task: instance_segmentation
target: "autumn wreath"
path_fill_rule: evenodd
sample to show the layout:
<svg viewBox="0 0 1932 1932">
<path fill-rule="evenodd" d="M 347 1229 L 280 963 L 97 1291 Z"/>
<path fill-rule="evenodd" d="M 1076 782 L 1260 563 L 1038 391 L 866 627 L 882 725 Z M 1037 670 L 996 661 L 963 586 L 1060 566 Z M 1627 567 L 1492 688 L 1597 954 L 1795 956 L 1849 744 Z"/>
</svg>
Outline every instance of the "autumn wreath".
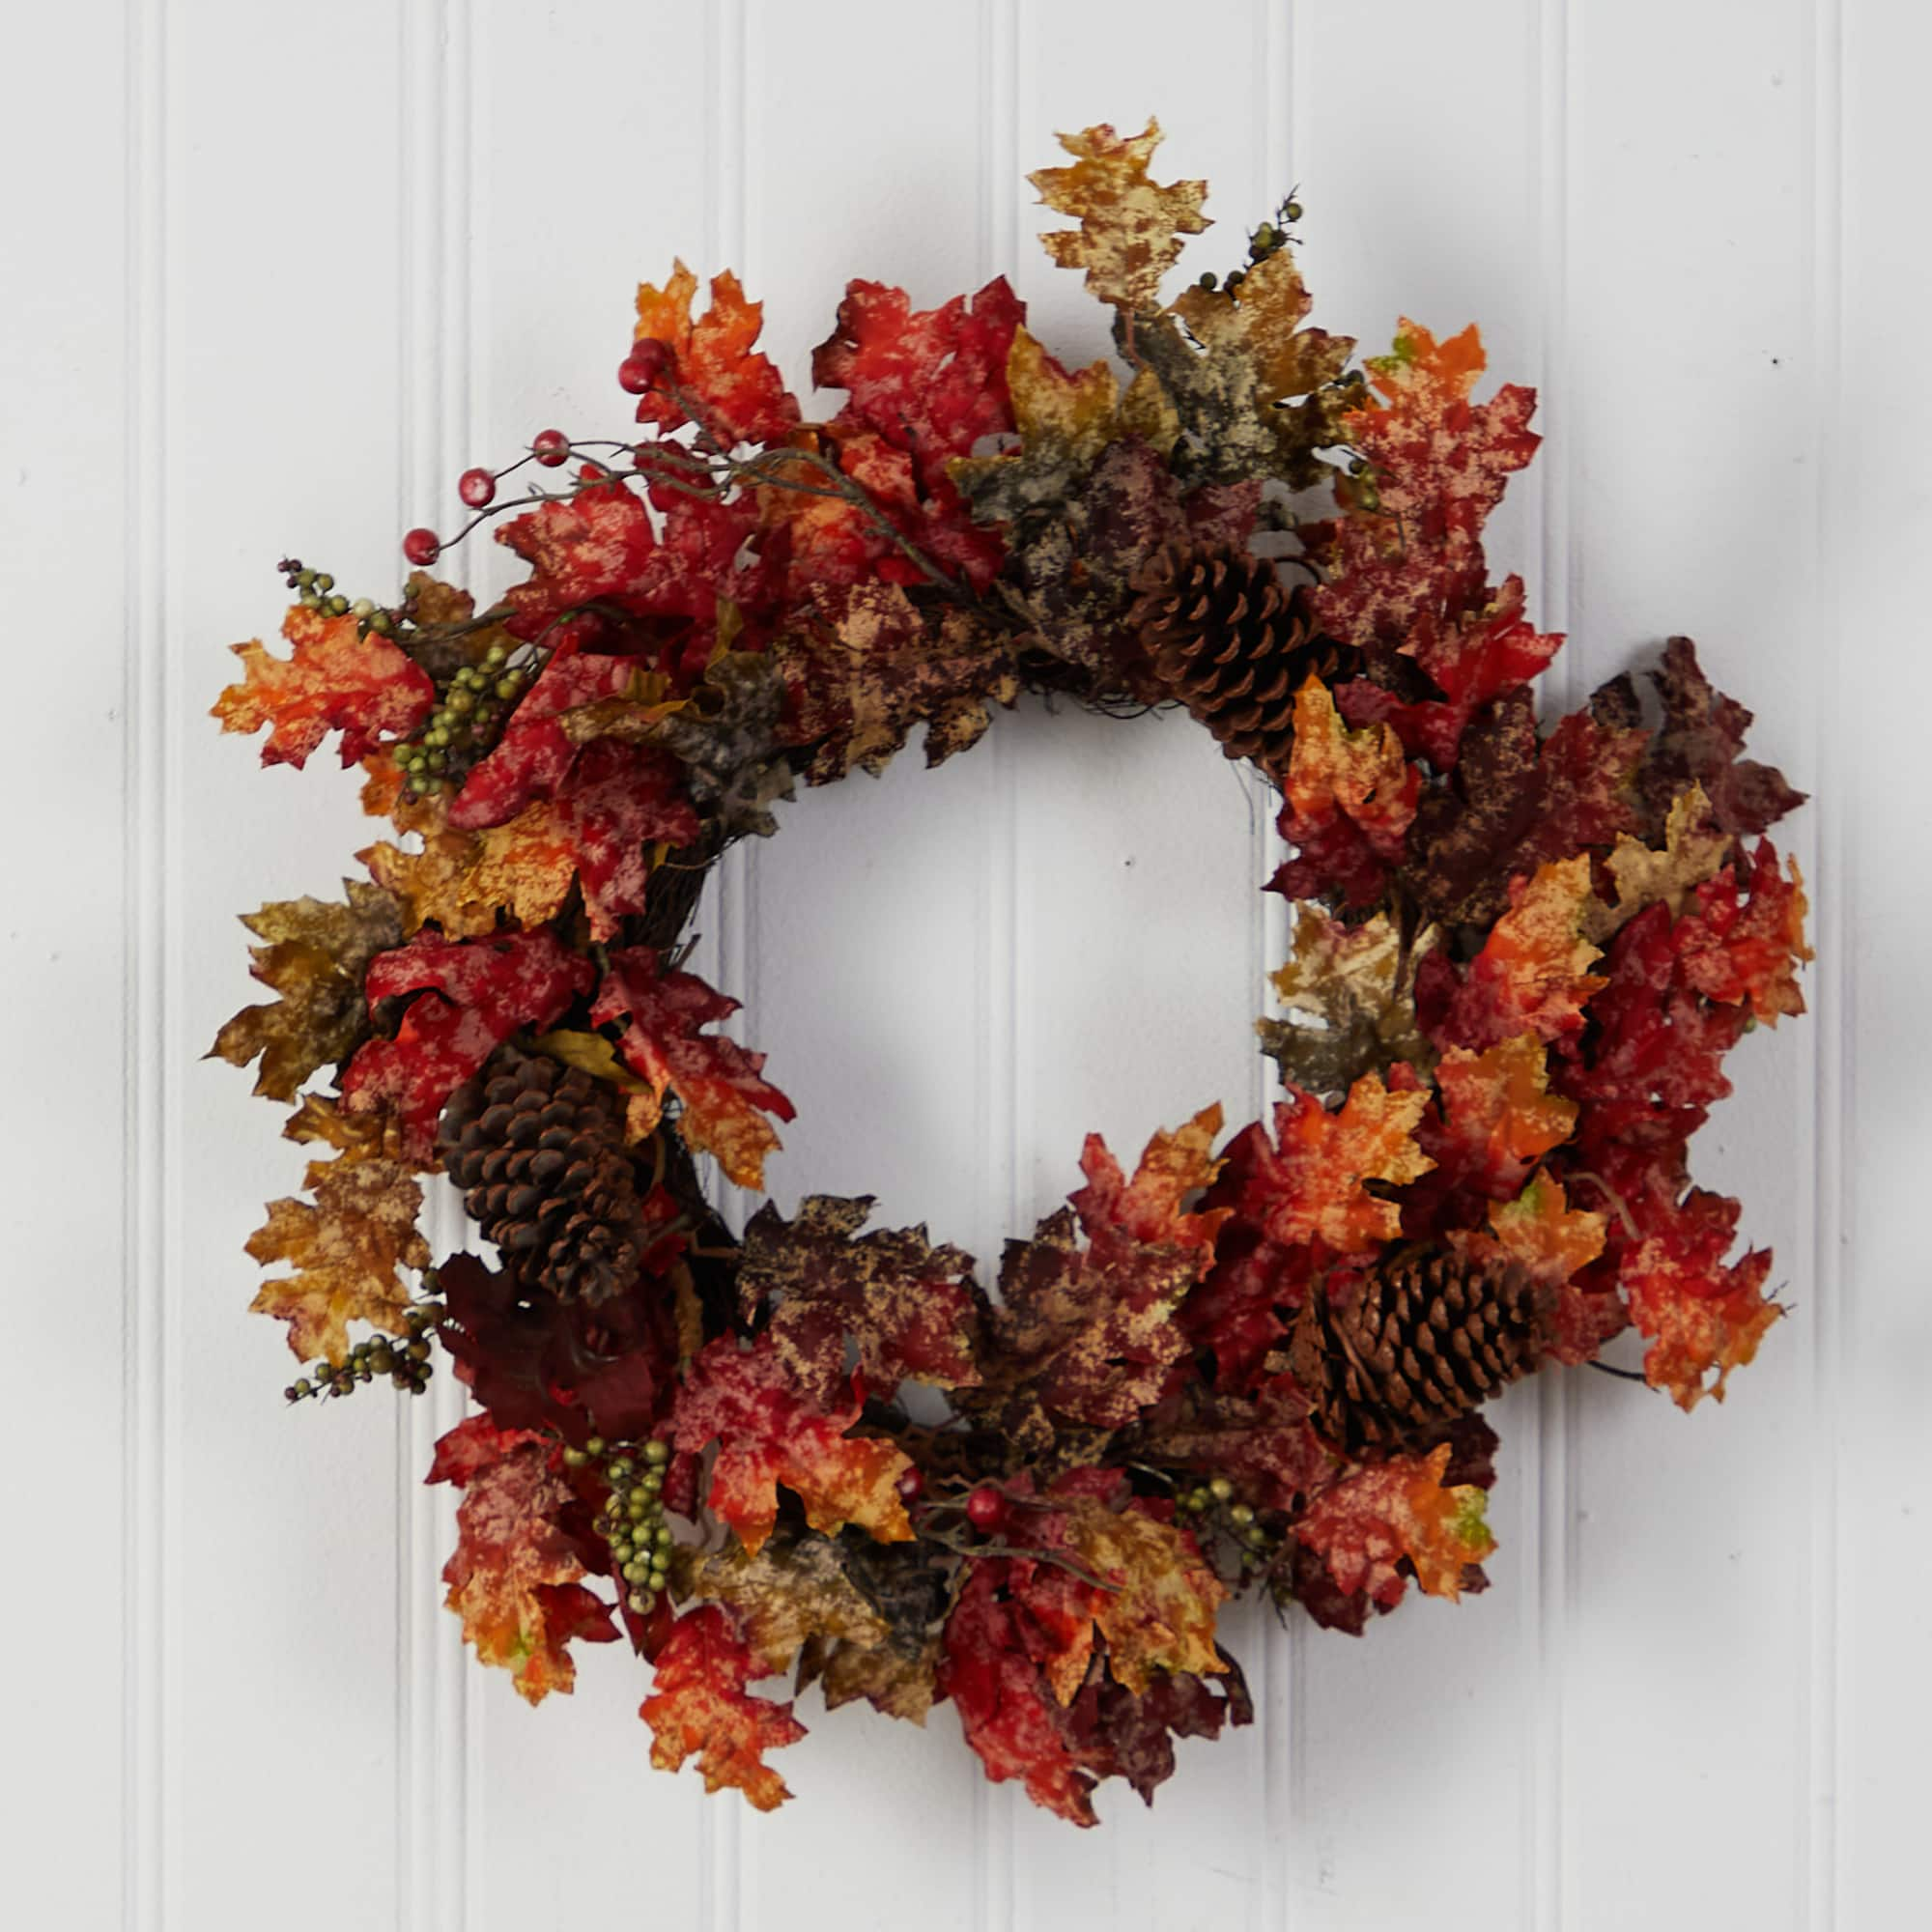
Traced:
<svg viewBox="0 0 1932 1932">
<path fill-rule="evenodd" d="M 1629 1324 L 1648 1341 L 1642 1376 L 1688 1409 L 1750 1357 L 1776 1316 L 1763 1251 L 1730 1260 L 1739 1204 L 1690 1185 L 1686 1155 L 1741 1034 L 1801 1009 L 1802 884 L 1759 837 L 1799 796 L 1739 750 L 1748 714 L 1707 683 L 1686 639 L 1665 648 L 1649 723 L 1627 676 L 1545 731 L 1529 688 L 1562 641 L 1527 621 L 1520 580 L 1489 581 L 1481 526 L 1536 444 L 1523 387 L 1474 402 L 1480 342 L 1403 323 L 1390 355 L 1353 367 L 1350 341 L 1308 327 L 1288 203 L 1252 234 L 1241 266 L 1160 298 L 1206 188 L 1151 178 L 1154 125 L 1131 139 L 1091 128 L 1032 181 L 1072 226 L 1043 239 L 1112 311 L 1118 357 L 1068 373 L 1031 334 L 1005 280 L 923 313 L 898 289 L 855 280 L 810 372 L 844 407 L 812 423 L 756 343 L 760 312 L 724 273 L 696 319 L 690 271 L 643 290 L 619 378 L 645 431 L 589 443 L 547 430 L 507 469 L 464 473 L 462 532 L 411 531 L 403 595 L 380 608 L 291 559 L 286 659 L 251 641 L 215 715 L 297 767 L 334 730 L 397 838 L 370 846 L 344 901 L 272 903 L 252 916 L 254 973 L 281 997 L 235 1016 L 216 1040 L 320 1156 L 248 1244 L 305 1373 L 289 1397 L 341 1396 L 379 1376 L 420 1391 L 440 1347 L 474 1401 L 429 1473 L 465 1491 L 445 1581 L 468 1638 L 533 1702 L 573 1683 L 570 1642 L 626 1638 L 652 1665 L 653 1757 L 772 1807 L 787 1794 L 762 1753 L 803 1734 L 790 1707 L 750 1688 L 778 1673 L 914 1722 L 948 1698 L 988 1774 L 1083 1825 L 1105 1776 L 1151 1796 L 1183 1737 L 1249 1719 L 1241 1674 L 1215 1633 L 1222 1601 L 1246 1586 L 1350 1633 L 1417 1586 L 1448 1598 L 1481 1583 L 1493 1443 L 1479 1405 L 1537 1366 L 1584 1364 Z M 707 872 L 732 841 L 776 831 L 775 803 L 887 761 L 921 725 L 928 764 L 968 748 L 1026 690 L 1096 706 L 1179 704 L 1278 789 L 1293 941 L 1262 1038 L 1284 1077 L 1273 1115 L 1221 1141 L 1218 1107 L 1151 1141 L 1130 1176 L 1094 1136 L 1070 1203 L 1005 1251 L 995 1295 L 923 1229 L 867 1232 L 867 1200 L 809 1197 L 789 1221 L 766 1203 L 734 1238 L 701 1184 L 700 1157 L 753 1190 L 792 1109 L 753 1054 L 711 1030 L 735 1005 L 684 968 L 684 933 Z M 462 534 L 514 509 L 496 534 L 529 571 L 489 611 L 427 572 Z M 432 1264 L 417 1176 L 443 1172 L 461 1188 L 480 1247 Z M 901 1400 L 908 1382 L 945 1391 L 944 1414 Z"/>
</svg>

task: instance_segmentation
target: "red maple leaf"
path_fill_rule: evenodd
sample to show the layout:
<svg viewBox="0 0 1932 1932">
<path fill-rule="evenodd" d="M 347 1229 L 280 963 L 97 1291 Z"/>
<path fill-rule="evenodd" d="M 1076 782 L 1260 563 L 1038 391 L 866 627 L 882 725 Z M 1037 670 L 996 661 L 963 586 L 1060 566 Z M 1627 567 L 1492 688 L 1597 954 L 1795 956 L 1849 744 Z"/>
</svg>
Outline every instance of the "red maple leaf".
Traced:
<svg viewBox="0 0 1932 1932">
<path fill-rule="evenodd" d="M 479 941 L 450 941 L 422 931 L 406 947 L 380 954 L 369 965 L 364 986 L 371 1001 L 414 994 L 392 1038 L 373 1037 L 359 1048 L 341 1077 L 345 1110 L 351 1114 L 387 1111 L 401 1120 L 408 1152 L 426 1167 L 433 1161 L 436 1124 L 449 1094 L 481 1067 L 497 1045 L 525 1025 L 540 1032 L 555 1024 L 573 999 L 590 991 L 595 969 L 546 927 Z"/>
<path fill-rule="evenodd" d="M 704 1036 L 701 1029 L 735 1012 L 739 1004 L 683 971 L 665 971 L 659 953 L 641 946 L 612 953 L 591 1012 L 598 1025 L 628 1020 L 618 1047 L 629 1066 L 648 1083 L 657 1105 L 669 1091 L 680 1100 L 679 1130 L 694 1150 L 712 1153 L 734 1183 L 761 1187 L 764 1156 L 780 1145 L 765 1113 L 788 1122 L 795 1117 L 791 1102 L 760 1076 L 765 1058 L 722 1036 Z"/>
<path fill-rule="evenodd" d="M 760 1672 L 727 1610 L 708 1603 L 678 1617 L 656 1655 L 653 1694 L 643 1702 L 639 1713 L 654 1732 L 653 1765 L 673 1772 L 696 1754 L 708 1792 L 739 1788 L 756 1809 L 771 1811 L 791 1795 L 779 1775 L 763 1763 L 763 1752 L 798 1742 L 807 1732 L 792 1715 L 792 1705 L 749 1694 L 746 1686 Z"/>
<path fill-rule="evenodd" d="M 675 1405 L 676 1446 L 695 1456 L 715 1440 L 719 1447 L 706 1505 L 733 1528 L 748 1550 L 755 1555 L 770 1534 L 777 1515 L 777 1486 L 781 1484 L 800 1497 L 811 1526 L 830 1534 L 852 1522 L 882 1542 L 910 1541 L 914 1533 L 895 1485 L 912 1463 L 887 1440 L 851 1438 L 846 1433 L 860 1416 L 858 1394 L 845 1406 L 821 1410 L 806 1399 L 791 1380 L 769 1334 L 747 1350 L 728 1334 L 706 1347 L 692 1363 Z"/>
<path fill-rule="evenodd" d="M 857 280 L 849 286 L 835 334 L 814 353 L 813 379 L 821 386 L 847 389 L 849 398 L 828 429 L 843 470 L 863 487 L 895 528 L 930 559 L 959 571 L 976 589 L 985 589 L 1000 568 L 1005 550 L 996 532 L 977 524 L 947 470 L 950 460 L 969 455 L 979 438 L 1014 427 L 1006 373 L 1007 358 L 1024 309 L 1003 278 L 995 278 L 970 301 L 960 296 L 934 311 L 914 313 L 903 291 Z M 908 584 L 923 579 L 920 566 L 874 530 L 864 535 L 879 577 Z"/>
<path fill-rule="evenodd" d="M 1455 766 L 1464 730 L 1476 710 L 1497 695 L 1523 687 L 1548 665 L 1564 640 L 1559 634 L 1540 635 L 1524 617 L 1522 580 L 1513 575 L 1481 607 L 1448 617 L 1426 610 L 1417 615 L 1404 649 L 1443 695 L 1441 698 L 1407 702 L 1370 679 L 1355 679 L 1339 687 L 1335 696 L 1343 716 L 1354 726 L 1378 722 L 1391 724 L 1409 753 L 1428 757 L 1440 770 Z"/>
<path fill-rule="evenodd" d="M 1774 1026 L 1779 1016 L 1803 1013 L 1805 1005 L 1796 981 L 1796 967 L 1814 956 L 1804 939 L 1805 899 L 1802 878 L 1794 862 L 1788 877 L 1780 875 L 1777 858 L 1769 841 L 1761 840 L 1748 867 L 1748 883 L 1742 891 L 1736 864 L 1695 890 L 1696 911 L 1678 924 L 1671 935 L 1685 983 L 1710 999 L 1734 1007 L 1747 1002 L 1756 1020 Z"/>
<path fill-rule="evenodd" d="M 1383 398 L 1341 418 L 1350 442 L 1371 468 L 1373 492 L 1344 475 L 1337 482 L 1346 517 L 1309 533 L 1328 582 L 1313 595 L 1317 618 L 1328 635 L 1362 646 L 1406 649 L 1418 639 L 1416 627 L 1453 621 L 1489 603 L 1480 531 L 1513 472 L 1528 464 L 1540 440 L 1526 428 L 1536 403 L 1534 391 L 1511 384 L 1483 405 L 1469 400 L 1486 359 L 1475 327 L 1438 344 L 1430 331 L 1405 318 L 1390 355 L 1369 360 L 1372 380 Z"/>
<path fill-rule="evenodd" d="M 1314 1500 L 1293 1528 L 1298 1542 L 1323 1557 L 1335 1583 L 1347 1594 L 1365 1594 L 1383 1608 L 1394 1605 L 1407 1585 L 1398 1563 L 1406 1560 L 1425 1592 L 1455 1599 L 1465 1585 L 1464 1571 L 1494 1550 L 1494 1541 L 1484 1520 L 1485 1493 L 1476 1484 L 1445 1485 L 1452 1447 L 1444 1442 L 1427 1457 L 1403 1456 L 1355 1470 Z"/>
<path fill-rule="evenodd" d="M 575 1498 L 568 1483 L 554 1465 L 554 1446 L 531 1431 L 499 1431 L 487 1417 L 473 1415 L 439 1441 L 428 1482 L 453 1482 L 466 1492 L 458 1513 L 459 1545 L 443 1571 L 448 1606 L 458 1612 L 481 1662 L 511 1669 L 519 1692 L 534 1705 L 552 1690 L 570 1691 L 575 1666 L 566 1646 L 569 1640 L 611 1641 L 617 1636 L 610 1606 L 581 1583 L 585 1572 L 575 1542 L 558 1521 Z"/>
</svg>

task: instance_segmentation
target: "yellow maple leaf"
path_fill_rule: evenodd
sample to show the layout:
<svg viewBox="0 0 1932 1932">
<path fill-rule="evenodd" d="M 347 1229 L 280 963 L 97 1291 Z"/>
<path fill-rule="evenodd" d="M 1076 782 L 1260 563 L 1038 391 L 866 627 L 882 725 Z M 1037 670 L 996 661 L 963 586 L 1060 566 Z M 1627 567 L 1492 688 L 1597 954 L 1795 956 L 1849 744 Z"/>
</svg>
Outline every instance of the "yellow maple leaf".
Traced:
<svg viewBox="0 0 1932 1932">
<path fill-rule="evenodd" d="M 406 929 L 412 933 L 432 921 L 450 938 L 481 938 L 496 930 L 499 910 L 527 929 L 548 922 L 562 908 L 576 874 L 576 842 L 557 821 L 553 804 L 539 799 L 502 825 L 473 833 L 453 830 L 440 821 L 424 830 L 421 850 L 411 852 L 383 841 L 358 854 L 374 878 L 404 904 Z"/>
<path fill-rule="evenodd" d="M 360 1321 L 397 1336 L 405 1332 L 410 1292 L 397 1270 L 426 1268 L 432 1256 L 415 1224 L 423 1196 L 408 1167 L 384 1154 L 352 1147 L 333 1161 L 311 1163 L 305 1180 L 314 1204 L 288 1197 L 269 1204 L 267 1221 L 246 1242 L 246 1252 L 264 1266 L 288 1262 L 296 1272 L 264 1283 L 251 1308 L 288 1321 L 290 1349 L 303 1361 L 321 1358 L 339 1367 L 349 1353 L 348 1321 Z"/>
<path fill-rule="evenodd" d="M 1620 835 L 1606 865 L 1618 890 L 1615 906 L 1593 906 L 1587 932 L 1593 940 L 1603 941 L 1653 902 L 1667 902 L 1673 918 L 1680 918 L 1692 906 L 1695 888 L 1718 876 L 1733 844 L 1731 837 L 1712 824 L 1709 802 L 1700 784 L 1692 784 L 1674 798 L 1667 815 L 1664 849 L 1655 850 L 1627 833 Z"/>
<path fill-rule="evenodd" d="M 693 1567 L 688 1593 L 728 1605 L 762 1676 L 786 1670 L 808 1639 L 845 1640 L 866 1648 L 884 1642 L 890 1627 L 858 1591 L 844 1571 L 833 1545 L 821 1536 L 807 1536 L 792 1540 L 773 1539 L 754 1553 L 741 1545 L 709 1556 Z"/>
<path fill-rule="evenodd" d="M 1079 219 L 1079 229 L 1049 231 L 1040 240 L 1057 265 L 1085 270 L 1087 285 L 1102 299 L 1138 313 L 1158 307 L 1160 281 L 1180 254 L 1182 237 L 1203 232 L 1210 223 L 1201 213 L 1208 184 L 1197 180 L 1159 185 L 1151 178 L 1147 166 L 1162 136 L 1157 121 L 1151 119 L 1141 134 L 1122 138 L 1107 124 L 1058 136 L 1073 164 L 1036 171 L 1028 177 L 1047 207 Z"/>
<path fill-rule="evenodd" d="M 1270 979 L 1289 1018 L 1257 1020 L 1257 1032 L 1289 1081 L 1325 1098 L 1342 1095 L 1364 1072 L 1383 1072 L 1399 1060 L 1427 1074 L 1436 1054 L 1417 1024 L 1413 999 L 1415 970 L 1422 956 L 1438 942 L 1438 928 L 1430 925 L 1406 945 L 1394 922 L 1383 912 L 1351 926 L 1329 916 L 1317 905 L 1297 908 L 1291 958 Z"/>
<path fill-rule="evenodd" d="M 1215 1675 L 1227 1670 L 1215 1643 L 1216 1614 L 1228 1592 L 1210 1571 L 1187 1533 L 1133 1511 L 1116 1512 L 1094 1498 L 1080 1498 L 1067 1509 L 1065 1527 L 1068 1546 L 1094 1574 L 1116 1587 L 1094 1593 L 1094 1622 L 1106 1640 L 1109 1666 L 1116 1679 L 1136 1695 L 1146 1690 L 1155 1670 Z M 1087 1657 L 1070 1650 L 1048 1664 L 1049 1680 L 1062 1704 L 1071 1700 L 1086 1673 Z"/>
</svg>

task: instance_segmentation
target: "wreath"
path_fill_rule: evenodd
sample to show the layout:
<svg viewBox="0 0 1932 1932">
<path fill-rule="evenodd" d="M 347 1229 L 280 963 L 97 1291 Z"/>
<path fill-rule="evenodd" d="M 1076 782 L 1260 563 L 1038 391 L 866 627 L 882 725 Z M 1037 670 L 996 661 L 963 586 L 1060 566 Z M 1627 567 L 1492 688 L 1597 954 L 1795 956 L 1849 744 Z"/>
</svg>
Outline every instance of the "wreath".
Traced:
<svg viewBox="0 0 1932 1932">
<path fill-rule="evenodd" d="M 288 1399 L 338 1398 L 378 1378 L 421 1392 L 440 1350 L 471 1399 L 429 1473 L 464 1492 L 444 1580 L 468 1640 L 531 1702 L 573 1686 L 572 1643 L 626 1639 L 651 1665 L 652 1757 L 771 1808 L 788 1794 L 763 1754 L 803 1735 L 791 1704 L 751 1687 L 779 1674 L 915 1723 L 947 1699 L 988 1774 L 1080 1825 L 1110 1776 L 1151 1798 L 1181 1736 L 1212 1736 L 1252 1714 L 1216 1613 L 1243 1589 L 1353 1634 L 1416 1588 L 1448 1599 L 1482 1585 L 1494 1443 L 1480 1406 L 1537 1367 L 1588 1365 L 1628 1325 L 1646 1342 L 1640 1378 L 1689 1409 L 1749 1359 L 1777 1316 L 1763 1250 L 1731 1257 L 1740 1204 L 1690 1184 L 1686 1154 L 1742 1034 L 1802 1010 L 1803 883 L 1760 837 L 1801 795 L 1740 750 L 1748 712 L 1712 689 L 1686 639 L 1664 648 L 1648 718 L 1627 675 L 1545 730 L 1530 687 L 1563 641 L 1528 621 L 1520 579 L 1489 580 L 1482 525 L 1536 444 L 1524 387 L 1475 400 L 1481 343 L 1404 322 L 1386 357 L 1307 326 L 1293 197 L 1250 235 L 1243 263 L 1161 298 L 1206 185 L 1154 180 L 1155 126 L 1062 137 L 1070 161 L 1031 177 L 1062 226 L 1044 243 L 1110 310 L 1118 358 L 1068 371 L 1033 336 L 1006 280 L 923 312 L 898 289 L 854 280 L 810 371 L 844 406 L 813 423 L 757 344 L 761 310 L 723 272 L 698 315 L 689 270 L 639 292 L 635 339 L 617 372 L 642 431 L 587 442 L 547 429 L 505 469 L 464 472 L 460 531 L 408 533 L 406 589 L 380 607 L 290 558 L 285 658 L 250 641 L 214 715 L 298 768 L 331 731 L 396 838 L 371 845 L 341 902 L 274 902 L 249 917 L 254 974 L 279 996 L 230 1019 L 216 1041 L 318 1157 L 247 1245 L 303 1372 Z M 791 1107 L 755 1054 L 714 1030 L 736 1005 L 688 970 L 686 931 L 705 877 L 735 840 L 771 836 L 793 790 L 881 769 L 921 726 L 928 765 L 967 750 L 1024 691 L 1104 709 L 1181 706 L 1277 791 L 1293 938 L 1260 1041 L 1283 1078 L 1272 1113 L 1224 1139 L 1217 1106 L 1152 1139 L 1130 1173 L 1094 1135 L 1068 1204 L 1005 1248 L 995 1293 L 925 1229 L 867 1230 L 869 1200 L 815 1196 L 728 1229 L 709 1173 L 754 1191 Z M 487 611 L 430 570 L 444 551 L 503 515 L 495 533 L 528 572 Z M 442 1172 L 460 1188 L 479 1243 L 432 1264 L 419 1177 Z"/>
</svg>

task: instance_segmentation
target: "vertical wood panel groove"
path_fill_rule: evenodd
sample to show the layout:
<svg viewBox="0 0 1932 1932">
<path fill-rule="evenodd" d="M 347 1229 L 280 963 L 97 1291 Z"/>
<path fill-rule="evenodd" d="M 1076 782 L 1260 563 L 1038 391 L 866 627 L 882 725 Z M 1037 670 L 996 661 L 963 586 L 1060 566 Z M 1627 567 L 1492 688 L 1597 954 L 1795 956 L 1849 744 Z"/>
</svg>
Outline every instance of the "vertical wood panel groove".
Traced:
<svg viewBox="0 0 1932 1932">
<path fill-rule="evenodd" d="M 1841 814 L 1851 808 L 1838 767 L 1839 681 L 1833 653 L 1812 653 L 1812 684 L 1804 738 L 1810 809 L 1819 968 L 1814 983 L 1807 1115 L 1813 1124 L 1804 1221 L 1812 1280 L 1809 1297 L 1811 1528 L 1808 1585 L 1809 1657 L 1800 1718 L 1797 1896 L 1809 1932 L 1830 1932 L 1839 1919 L 1840 1773 L 1839 1759 L 1839 1375 L 1851 1335 L 1853 1273 L 1845 1244 L 1847 1170 L 1844 1124 L 1850 1118 L 1852 991 L 1848 915 L 1850 849 Z M 1807 318 L 1812 510 L 1807 571 L 1813 636 L 1836 639 L 1843 616 L 1827 561 L 1834 436 L 1842 391 L 1842 22 L 1839 0 L 1810 0 L 1806 20 L 1811 69 L 1804 158 L 1805 253 L 1811 304 Z"/>
<path fill-rule="evenodd" d="M 981 863 L 982 911 L 979 972 L 980 987 L 978 1063 L 981 1094 L 980 1179 L 976 1215 L 976 1239 L 985 1272 L 997 1267 L 1001 1238 L 1023 1226 L 1019 1128 L 1022 1003 L 1019 997 L 1018 910 L 1020 883 L 1014 734 L 997 720 L 988 736 L 992 821 Z M 980 71 L 981 282 L 998 273 L 1012 278 L 1017 267 L 1019 188 L 1018 108 L 1019 17 L 1017 0 L 987 0 L 982 14 Z M 976 1775 L 971 1816 L 980 1855 L 975 1861 L 975 1922 L 982 1932 L 1010 1932 L 1015 1922 L 1013 1795 Z"/>
<path fill-rule="evenodd" d="M 1302 1834 L 1294 1779 L 1300 1753 L 1294 1728 L 1301 1707 L 1293 1690 L 1305 1629 L 1297 1618 L 1284 1631 L 1266 1617 L 1256 1618 L 1261 1636 L 1258 1675 L 1263 1768 L 1259 1788 L 1256 1845 L 1273 1848 L 1264 1862 L 1253 1917 L 1259 1926 L 1286 1932 L 1294 1919 L 1291 1876 Z M 1255 206 L 1266 210 L 1293 186 L 1297 132 L 1293 116 L 1295 79 L 1293 0 L 1255 0 L 1252 27 L 1257 79 L 1258 180 Z M 1253 894 L 1249 920 L 1257 1011 L 1277 1012 L 1268 976 L 1286 957 L 1291 928 L 1291 910 L 1282 895 L 1264 890 L 1286 854 L 1277 827 L 1275 792 L 1251 767 L 1250 791 L 1253 813 Z M 1256 1045 L 1251 1062 L 1250 1119 L 1264 1120 L 1274 1090 L 1269 1061 Z"/>
<path fill-rule="evenodd" d="M 122 1558 L 130 1611 L 125 1624 L 124 1853 L 123 1918 L 129 1932 L 159 1932 L 169 1921 L 170 1859 L 168 1640 L 172 1633 L 164 1529 L 172 1495 L 165 1273 L 159 1263 L 164 1238 L 166 1080 L 160 1053 L 166 997 L 161 869 L 165 855 L 166 490 L 170 334 L 167 8 L 164 0 L 129 0 L 125 20 L 129 51 L 125 119 L 128 408 L 125 481 L 129 546 L 124 637 L 123 859 L 125 906 L 125 1151 L 122 1208 L 124 1269 L 124 1442 Z"/>
<path fill-rule="evenodd" d="M 457 450 L 467 440 L 471 347 L 467 301 L 469 237 L 459 211 L 468 195 L 466 27 L 449 0 L 414 0 L 399 16 L 403 99 L 403 219 L 399 227 L 400 338 L 399 525 L 438 524 Z M 472 1918 L 469 1881 L 472 1811 L 481 1794 L 481 1740 L 470 1671 L 455 1624 L 441 1610 L 435 1582 L 441 1566 L 446 1498 L 423 1486 L 437 1438 L 460 1420 L 468 1407 L 462 1385 L 445 1373 L 434 1378 L 426 1395 L 412 1402 L 397 1445 L 399 1624 L 406 1635 L 397 1721 L 408 1735 L 398 1773 L 406 1791 L 397 1891 L 401 1928 L 466 1932 Z M 436 1250 L 450 1253 L 469 1244 L 469 1224 L 452 1190 L 432 1186 L 429 1218 Z"/>
<path fill-rule="evenodd" d="M 1576 1393 L 1569 1374 L 1542 1378 L 1524 1459 L 1535 1488 L 1521 1520 L 1534 1538 L 1533 1567 L 1525 1560 L 1533 1609 L 1536 1664 L 1526 1796 L 1523 1924 L 1556 1932 L 1570 1923 L 1568 1795 L 1565 1777 L 1565 1650 L 1576 1580 L 1574 1539 Z M 1536 510 L 1539 526 L 1541 626 L 1568 631 L 1576 619 L 1569 499 L 1576 439 L 1566 418 L 1570 292 L 1572 37 L 1569 0 L 1538 10 L 1534 51 L 1539 112 L 1536 230 L 1540 242 L 1539 380 L 1544 409 L 1559 412 L 1557 433 L 1542 453 Z M 1565 709 L 1575 707 L 1586 679 L 1575 642 L 1560 658 L 1556 691 Z"/>
</svg>

